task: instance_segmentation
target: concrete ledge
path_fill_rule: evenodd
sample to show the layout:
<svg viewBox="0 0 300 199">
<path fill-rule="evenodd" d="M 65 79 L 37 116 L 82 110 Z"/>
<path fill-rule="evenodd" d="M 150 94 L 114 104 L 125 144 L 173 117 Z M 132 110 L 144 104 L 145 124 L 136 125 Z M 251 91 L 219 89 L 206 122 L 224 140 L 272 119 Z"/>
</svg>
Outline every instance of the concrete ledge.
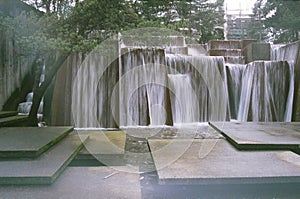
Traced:
<svg viewBox="0 0 300 199">
<path fill-rule="evenodd" d="M 270 54 L 271 56 L 270 48 L 270 44 L 268 43 L 251 43 L 245 47 L 244 50 L 244 54 L 246 58 L 246 63 L 250 63 L 251 62 L 260 60 L 265 61 L 270 60 Z"/>
<path fill-rule="evenodd" d="M 209 55 L 212 56 L 243 56 L 243 53 L 241 49 L 212 49 L 214 50 L 209 50 Z"/>
<path fill-rule="evenodd" d="M 69 134 L 73 129 L 72 127 L 21 127 L 23 128 L 17 127 L 5 127 L 0 129 L 0 159 L 32 158 L 36 158 L 51 147 L 57 143 Z"/>
<path fill-rule="evenodd" d="M 173 153 L 164 152 L 163 148 L 157 151 L 156 146 L 159 145 L 166 144 L 166 140 L 151 140 L 149 144 L 156 168 L 162 168 L 157 171 L 159 179 L 159 183 L 162 185 L 167 184 L 184 184 L 188 185 L 195 184 L 199 185 L 220 184 L 261 184 L 284 183 L 300 183 L 300 156 L 290 151 L 269 151 L 249 152 L 239 151 L 236 149 L 225 140 L 221 139 L 205 139 L 201 140 L 193 140 L 191 146 L 185 150 L 183 155 L 167 165 L 165 160 Z M 182 145 L 188 140 L 173 140 L 173 145 Z"/>
<path fill-rule="evenodd" d="M 43 154 L 43 155 L 36 159 L 28 161 L 29 160 L 9 161 L 0 161 L 0 184 L 5 185 L 31 184 L 50 184 L 54 182 L 64 170 L 72 160 L 82 148 L 83 144 L 79 137 L 75 135 L 67 137 L 64 141 L 58 144 Z"/>
<path fill-rule="evenodd" d="M 216 130 L 220 132 L 223 136 L 239 150 L 293 150 L 298 151 L 300 147 L 300 131 L 297 129 L 300 129 L 300 122 L 286 123 L 280 122 L 264 123 L 244 122 L 246 123 L 220 122 L 211 122 L 210 125 Z"/>
<path fill-rule="evenodd" d="M 1 111 L 0 114 L 0 118 L 3 118 L 17 115 L 19 113 L 16 111 Z"/>
<path fill-rule="evenodd" d="M 21 126 L 25 124 L 26 121 L 27 123 L 28 116 L 9 116 L 11 117 L 0 118 L 0 127 L 18 126 Z"/>
<path fill-rule="evenodd" d="M 0 186 L 0 190 L 1 198 L 60 198 L 65 199 L 69 198 L 78 199 L 88 198 L 86 199 L 99 198 L 129 198 L 131 199 L 142 198 L 139 178 L 141 177 L 137 174 L 119 172 L 118 169 L 123 170 L 119 167 L 115 167 L 115 169 L 107 167 L 68 167 L 65 171 L 52 185 L 34 185 L 4 186 Z"/>
</svg>

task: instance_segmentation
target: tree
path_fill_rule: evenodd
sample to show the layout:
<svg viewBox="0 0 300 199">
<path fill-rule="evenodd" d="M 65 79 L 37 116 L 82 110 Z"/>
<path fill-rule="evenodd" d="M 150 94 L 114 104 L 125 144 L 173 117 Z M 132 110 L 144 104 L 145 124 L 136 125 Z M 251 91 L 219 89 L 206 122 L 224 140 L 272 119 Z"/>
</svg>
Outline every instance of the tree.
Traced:
<svg viewBox="0 0 300 199">
<path fill-rule="evenodd" d="M 37 114 L 40 103 L 46 90 L 62 64 L 69 55 L 74 52 L 88 52 L 94 48 L 98 43 L 102 41 L 111 34 L 117 32 L 130 26 L 136 22 L 137 18 L 134 12 L 128 6 L 125 1 L 115 0 L 113 5 L 111 1 L 106 1 L 86 0 L 82 2 L 77 1 L 75 7 L 69 6 L 72 1 L 66 0 L 44 0 L 35 2 L 37 6 L 45 7 L 46 13 L 41 16 L 37 15 L 33 12 L 24 12 L 20 15 L 15 17 L 5 17 L 1 18 L 0 28 L 8 34 L 12 34 L 20 56 L 33 57 L 34 59 L 32 66 L 34 73 L 33 100 L 31 109 L 29 115 L 29 125 L 37 126 Z M 45 80 L 41 84 L 39 81 L 42 69 L 45 63 Z M 67 13 L 62 11 L 67 7 L 71 9 Z"/>
<path fill-rule="evenodd" d="M 18 56 L 31 57 L 33 58 L 32 71 L 34 71 L 34 78 L 33 93 L 34 91 L 32 106 L 29 115 L 29 125 L 37 126 L 37 114 L 40 103 L 45 92 L 59 68 L 71 52 L 85 52 L 94 48 L 97 44 L 96 42 L 89 40 L 84 40 L 82 36 L 75 31 L 71 31 L 70 24 L 68 24 L 66 18 L 61 17 L 57 12 L 53 12 L 41 15 L 40 12 L 22 12 L 19 16 L 11 17 L 9 16 L 5 17 L 1 17 L 0 24 L 1 31 L 7 36 L 13 38 Z M 45 80 L 41 83 L 39 82 L 43 65 L 45 65 Z"/>
<path fill-rule="evenodd" d="M 260 31 L 258 31 L 262 33 L 262 39 L 266 41 L 270 41 L 276 43 L 282 43 L 291 42 L 299 40 L 300 22 L 300 15 L 299 11 L 300 7 L 300 2 L 296 1 L 272 0 L 267 0 L 263 1 L 261 0 L 256 3 L 254 10 L 254 15 L 256 19 L 255 23 L 259 25 Z"/>
<path fill-rule="evenodd" d="M 47 13 L 55 13 L 61 16 L 65 16 L 66 14 L 70 12 L 73 3 L 78 2 L 78 0 L 33 0 L 24 0 L 22 1 L 34 7 L 39 10 L 43 10 Z"/>
<path fill-rule="evenodd" d="M 206 43 L 210 40 L 215 39 L 224 39 L 223 24 L 225 23 L 224 14 L 223 4 L 224 2 L 223 0 L 219 0 L 214 3 L 209 2 L 211 1 L 203 0 L 193 0 L 195 1 L 191 1 L 192 7 L 188 18 L 189 22 L 189 28 L 191 32 L 191 36 L 194 37 L 198 38 L 198 42 L 201 43 Z"/>
<path fill-rule="evenodd" d="M 16 49 L 18 56 L 31 57 L 33 58 L 32 70 L 34 71 L 34 84 L 33 89 L 34 93 L 32 107 L 29 116 L 29 120 L 30 125 L 37 125 L 37 113 L 40 102 L 46 90 L 59 67 L 67 56 L 71 51 L 69 41 L 65 40 L 59 36 L 60 24 L 56 16 L 38 16 L 33 12 L 26 13 L 24 11 L 21 15 L 14 17 L 2 17 L 0 26 L 5 35 L 13 37 L 14 43 L 18 48 Z M 46 74 L 44 83 L 39 84 L 39 80 L 42 72 L 42 68 L 45 60 L 46 66 Z M 56 57 L 54 59 L 54 52 L 59 52 L 61 53 L 55 53 Z"/>
<path fill-rule="evenodd" d="M 37 8 L 42 9 L 46 12 L 42 16 L 38 16 L 32 12 L 28 13 L 24 13 L 14 18 L 8 17 L 1 19 L 0 27 L 9 34 L 13 35 L 16 44 L 19 50 L 20 56 L 30 56 L 34 57 L 34 63 L 32 67 L 35 72 L 35 78 L 33 104 L 29 116 L 30 123 L 35 126 L 37 122 L 36 116 L 40 102 L 46 90 L 62 63 L 68 56 L 71 52 L 88 52 L 105 39 L 121 31 L 142 26 L 155 25 L 162 27 L 170 27 L 177 30 L 188 28 L 192 34 L 187 34 L 191 36 L 197 36 L 198 41 L 203 43 L 213 38 L 222 38 L 222 32 L 217 27 L 222 25 L 223 21 L 223 0 L 217 0 L 214 4 L 207 0 L 187 0 L 182 2 L 173 0 L 162 1 L 158 0 L 137 1 L 119 0 L 86 0 L 82 1 L 76 0 L 22 0 L 32 4 Z M 45 81 L 39 85 L 39 79 L 42 69 L 44 63 L 46 66 L 46 72 Z"/>
<path fill-rule="evenodd" d="M 268 30 L 263 23 L 263 22 L 265 19 L 265 17 L 263 15 L 263 11 L 262 11 L 264 4 L 263 0 L 257 0 L 255 4 L 254 3 L 253 14 L 253 18 L 251 22 L 248 27 L 248 34 L 251 38 L 256 39 L 259 41 L 267 40 L 268 36 Z"/>
<path fill-rule="evenodd" d="M 135 27 L 139 22 L 139 17 L 135 12 L 130 6 L 128 2 L 123 0 L 104 0 L 100 1 L 96 0 L 86 0 L 76 4 L 76 5 L 67 21 L 72 31 L 76 32 L 80 35 L 86 39 L 91 39 L 99 41 L 98 43 L 102 41 L 108 37 L 114 35 L 120 31 Z"/>
<path fill-rule="evenodd" d="M 148 0 L 146 1 L 131 1 L 132 6 L 139 15 L 143 20 L 142 23 L 147 24 L 155 25 L 160 27 L 162 26 L 183 32 L 187 37 L 196 39 L 200 43 L 205 43 L 212 39 L 224 39 L 224 35 L 223 26 L 225 22 L 224 15 L 224 11 L 223 7 L 224 1 L 222 0 L 218 0 L 214 2 L 207 0 L 181 0 L 183 1 L 173 0 L 164 1 L 156 0 Z M 148 20 L 148 23 L 144 22 Z"/>
</svg>

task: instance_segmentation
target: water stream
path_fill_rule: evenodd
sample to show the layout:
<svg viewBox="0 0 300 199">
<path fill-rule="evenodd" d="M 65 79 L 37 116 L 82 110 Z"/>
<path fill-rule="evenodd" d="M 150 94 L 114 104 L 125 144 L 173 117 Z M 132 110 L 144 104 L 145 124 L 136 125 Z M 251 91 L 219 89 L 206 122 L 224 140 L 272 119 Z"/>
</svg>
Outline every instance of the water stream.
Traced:
<svg viewBox="0 0 300 199">
<path fill-rule="evenodd" d="M 272 121 L 291 121 L 294 89 L 294 67 L 292 62 L 275 60 L 271 61 L 257 61 L 247 64 L 233 64 L 225 63 L 224 57 L 196 55 L 191 56 L 180 54 L 167 54 L 165 49 L 161 48 L 133 47 L 121 48 L 122 55 L 114 61 L 109 61 L 100 56 L 91 55 L 89 60 L 85 62 L 74 84 L 75 93 L 73 103 L 73 116 L 76 127 L 83 128 L 95 127 L 110 128 L 132 126 L 153 126 L 170 125 L 214 121 L 222 121 L 234 119 L 241 121 L 261 121 L 265 122 Z M 99 69 L 106 64 L 110 65 L 100 76 Z M 277 50 L 272 53 L 284 59 L 282 52 Z"/>
</svg>

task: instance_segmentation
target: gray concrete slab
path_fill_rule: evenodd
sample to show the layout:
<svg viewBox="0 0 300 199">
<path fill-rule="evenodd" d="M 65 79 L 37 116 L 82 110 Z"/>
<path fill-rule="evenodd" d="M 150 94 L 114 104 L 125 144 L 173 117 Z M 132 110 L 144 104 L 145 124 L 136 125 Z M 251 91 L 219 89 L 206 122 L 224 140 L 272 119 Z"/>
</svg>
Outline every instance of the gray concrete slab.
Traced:
<svg viewBox="0 0 300 199">
<path fill-rule="evenodd" d="M 27 121 L 28 117 L 29 116 L 19 115 L 14 115 L 16 116 L 12 116 L 1 118 L 0 119 L 0 127 L 17 126 L 19 126 L 23 124 Z"/>
<path fill-rule="evenodd" d="M 165 147 L 170 144 L 168 140 L 149 140 L 149 144 L 156 168 L 161 168 L 157 171 L 160 184 L 248 184 L 273 183 L 300 183 L 300 156 L 290 151 L 239 151 L 223 139 L 199 139 L 193 141 L 180 157 L 176 158 L 173 162 L 169 162 L 170 156 L 176 156 L 174 149 L 181 150 L 183 146 L 190 142 L 190 140 L 172 140 L 174 147 L 172 148 Z"/>
<path fill-rule="evenodd" d="M 68 167 L 58 180 L 56 182 L 50 185 L 36 185 L 26 186 L 22 185 L 14 186 L 0 186 L 0 194 L 1 198 L 20 198 L 24 199 L 29 198 L 50 198 L 71 199 L 94 198 L 92 199 L 101 198 L 128 198 L 132 199 L 141 198 L 141 191 L 139 179 L 140 175 L 136 174 L 121 172 L 122 168 L 116 167 L 114 169 L 107 167 Z"/>
<path fill-rule="evenodd" d="M 185 127 L 178 128 L 174 127 L 166 127 L 160 130 L 154 135 L 149 138 L 152 139 L 220 139 L 224 138 L 220 133 L 211 127 L 206 123 L 204 124 L 205 123 L 194 126 L 189 127 L 191 128 Z"/>
<path fill-rule="evenodd" d="M 0 111 L 0 118 L 3 118 L 17 115 L 19 113 L 16 111 Z"/>
<path fill-rule="evenodd" d="M 85 144 L 83 149 L 81 150 L 72 163 L 72 166 L 76 166 L 92 165 L 96 166 L 100 165 L 113 166 L 122 166 L 126 164 L 124 158 L 126 138 L 125 132 L 121 131 L 114 131 L 86 130 L 78 130 L 77 133 L 81 136 L 89 136 L 88 140 Z"/>
<path fill-rule="evenodd" d="M 37 158 L 32 160 L 5 161 L 0 161 L 0 184 L 49 184 L 53 182 L 61 173 L 77 154 L 81 150 L 83 146 L 82 142 L 78 135 L 73 134 L 68 136 L 62 141 L 51 148 Z"/>
<path fill-rule="evenodd" d="M 211 125 L 213 127 L 221 133 L 236 147 L 241 150 L 296 150 L 300 150 L 300 122 L 286 123 L 275 122 L 273 123 L 258 123 L 248 122 L 244 123 L 232 122 L 212 122 Z"/>
<path fill-rule="evenodd" d="M 81 136 L 89 136 L 89 140 L 85 143 L 85 149 L 80 152 L 80 154 L 101 154 L 105 155 L 110 154 L 124 154 L 125 148 L 126 134 L 122 131 L 106 131 L 94 130 L 91 130 L 87 131 L 75 131 Z"/>
<path fill-rule="evenodd" d="M 5 127 L 0 129 L 0 158 L 36 158 L 45 151 L 65 137 L 65 136 L 74 129 L 71 127 Z"/>
</svg>

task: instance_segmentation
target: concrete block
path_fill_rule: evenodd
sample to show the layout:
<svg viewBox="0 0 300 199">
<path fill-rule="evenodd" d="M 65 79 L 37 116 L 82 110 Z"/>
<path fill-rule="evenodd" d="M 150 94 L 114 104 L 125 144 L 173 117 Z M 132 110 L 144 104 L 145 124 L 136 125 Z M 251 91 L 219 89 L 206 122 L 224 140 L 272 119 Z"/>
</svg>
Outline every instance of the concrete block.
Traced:
<svg viewBox="0 0 300 199">
<path fill-rule="evenodd" d="M 0 158 L 6 158 L 10 159 L 15 158 L 35 158 L 37 157 L 64 138 L 74 128 L 70 127 L 21 127 L 23 128 L 17 127 L 6 127 L 4 128 L 0 128 Z"/>
<path fill-rule="evenodd" d="M 250 63 L 251 62 L 260 60 L 265 61 L 270 60 L 270 44 L 268 43 L 252 43 L 248 45 L 244 48 L 244 54 L 246 58 L 246 63 Z"/>
<path fill-rule="evenodd" d="M 164 185 L 175 184 L 184 184 L 188 185 L 195 184 L 199 185 L 226 184 L 247 184 L 300 183 L 300 156 L 290 151 L 239 151 L 224 139 L 214 139 L 192 140 L 179 140 L 173 139 L 172 141 L 168 140 L 149 140 L 149 144 L 156 168 L 162 168 L 157 171 L 159 179 L 159 183 Z M 181 156 L 177 158 L 172 162 L 165 164 L 167 159 L 175 153 L 167 150 L 171 141 L 173 145 L 177 145 L 179 150 L 184 149 L 179 147 L 191 142 Z M 160 146 L 159 150 L 156 149 Z"/>
<path fill-rule="evenodd" d="M 83 147 L 83 142 L 88 138 L 86 137 L 81 140 L 77 135 L 70 135 L 65 139 L 54 147 L 53 147 L 38 158 L 31 160 L 5 161 L 0 161 L 0 184 L 5 185 L 31 184 L 50 184 L 54 182 L 60 175 L 77 154 Z"/>
<path fill-rule="evenodd" d="M 241 150 L 299 150 L 300 142 L 300 133 L 298 129 L 300 129 L 300 122 L 286 123 L 277 122 L 267 123 L 256 123 L 250 122 L 246 123 L 232 122 L 213 122 L 209 124 L 215 129 L 221 133 L 237 148 Z"/>
</svg>

